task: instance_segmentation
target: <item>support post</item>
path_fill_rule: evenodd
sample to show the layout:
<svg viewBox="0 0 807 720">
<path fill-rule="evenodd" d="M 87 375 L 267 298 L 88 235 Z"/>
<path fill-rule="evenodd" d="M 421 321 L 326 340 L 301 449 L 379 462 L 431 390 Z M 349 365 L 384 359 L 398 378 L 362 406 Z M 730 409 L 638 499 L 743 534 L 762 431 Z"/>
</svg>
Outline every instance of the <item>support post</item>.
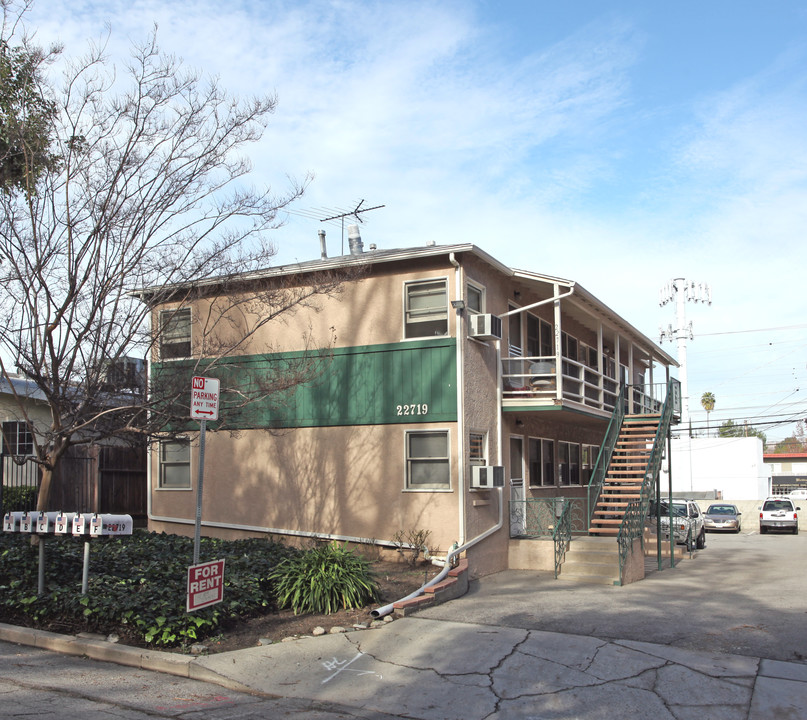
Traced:
<svg viewBox="0 0 807 720">
<path fill-rule="evenodd" d="M 200 537 L 201 531 L 202 504 L 203 490 L 204 464 L 206 425 L 206 419 L 200 419 L 200 444 L 197 489 L 196 518 L 195 525 L 193 564 L 194 566 L 199 564 Z"/>
<path fill-rule="evenodd" d="M 38 548 L 38 559 L 39 563 L 38 568 L 38 589 L 37 593 L 39 597 L 44 594 L 45 578 L 45 538 L 41 536 L 38 539 L 39 550 Z"/>
</svg>

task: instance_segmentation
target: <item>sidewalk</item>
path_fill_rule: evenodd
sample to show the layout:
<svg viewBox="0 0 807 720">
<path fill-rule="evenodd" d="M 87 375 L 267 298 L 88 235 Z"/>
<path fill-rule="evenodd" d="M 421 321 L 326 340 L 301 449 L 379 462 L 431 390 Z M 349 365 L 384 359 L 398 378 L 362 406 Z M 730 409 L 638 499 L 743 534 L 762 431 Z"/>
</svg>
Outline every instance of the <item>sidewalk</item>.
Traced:
<svg viewBox="0 0 807 720">
<path fill-rule="evenodd" d="M 691 718 L 807 718 L 807 665 L 728 654 L 712 654 L 630 640 L 607 641 L 584 636 L 414 617 L 402 618 L 377 629 L 312 638 L 203 657 L 194 657 L 129 648 L 99 640 L 76 638 L 0 624 L 0 639 L 211 682 L 231 689 L 361 708 L 363 716 L 373 713 L 428 720 L 500 718 L 555 718 L 593 720 L 616 717 L 659 720 Z"/>
</svg>

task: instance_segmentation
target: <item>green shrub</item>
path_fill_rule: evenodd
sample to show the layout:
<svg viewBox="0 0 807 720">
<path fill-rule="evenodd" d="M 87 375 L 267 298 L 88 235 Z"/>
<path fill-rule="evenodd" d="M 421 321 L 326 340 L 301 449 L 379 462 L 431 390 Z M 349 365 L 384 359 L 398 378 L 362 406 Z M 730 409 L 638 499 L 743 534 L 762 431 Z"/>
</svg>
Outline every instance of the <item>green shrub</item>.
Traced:
<svg viewBox="0 0 807 720">
<path fill-rule="evenodd" d="M 17 487 L 7 486 L 2 488 L 2 514 L 14 511 L 27 511 L 32 510 L 36 507 L 37 501 L 38 488 L 34 486 L 23 486 Z"/>
<path fill-rule="evenodd" d="M 293 609 L 294 613 L 333 613 L 343 608 L 347 609 L 360 608 L 378 599 L 378 585 L 367 560 L 346 547 L 335 542 L 313 548 L 301 555 L 284 560 L 269 574 L 269 578 L 274 584 L 279 607 Z"/>
<path fill-rule="evenodd" d="M 220 625 L 236 618 L 253 616 L 274 609 L 274 590 L 268 575 L 285 559 L 300 554 L 299 550 L 261 539 L 228 541 L 208 538 L 201 538 L 200 554 L 203 560 L 225 559 L 224 601 L 193 613 L 186 613 L 187 569 L 192 562 L 193 538 L 136 531 L 132 536 L 92 538 L 87 595 L 81 595 L 84 538 L 69 536 L 48 536 L 46 540 L 45 593 L 38 597 L 38 550 L 30 544 L 30 535 L 0 533 L 0 617 L 29 625 L 48 627 L 55 625 L 75 631 L 116 632 L 149 645 L 170 646 L 185 645 L 216 634 Z"/>
</svg>

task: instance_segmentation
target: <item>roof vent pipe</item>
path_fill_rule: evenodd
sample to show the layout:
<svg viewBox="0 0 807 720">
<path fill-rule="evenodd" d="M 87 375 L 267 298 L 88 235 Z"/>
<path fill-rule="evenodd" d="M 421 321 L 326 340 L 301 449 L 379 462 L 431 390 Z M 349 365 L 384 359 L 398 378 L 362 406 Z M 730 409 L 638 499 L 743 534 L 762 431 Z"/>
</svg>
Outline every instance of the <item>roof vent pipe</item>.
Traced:
<svg viewBox="0 0 807 720">
<path fill-rule="evenodd" d="M 348 235 L 350 254 L 353 255 L 358 255 L 363 253 L 363 245 L 360 234 L 358 225 L 348 225 Z"/>
<path fill-rule="evenodd" d="M 321 256 L 322 260 L 327 258 L 326 239 L 326 232 L 321 229 L 318 231 L 319 241 L 320 239 Z"/>
</svg>

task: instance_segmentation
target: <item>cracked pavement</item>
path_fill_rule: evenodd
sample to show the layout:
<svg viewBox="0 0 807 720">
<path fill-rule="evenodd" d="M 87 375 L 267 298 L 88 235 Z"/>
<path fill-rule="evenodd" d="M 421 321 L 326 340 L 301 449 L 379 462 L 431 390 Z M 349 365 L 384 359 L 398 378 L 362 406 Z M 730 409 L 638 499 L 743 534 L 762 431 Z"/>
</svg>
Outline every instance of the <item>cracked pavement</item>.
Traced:
<svg viewBox="0 0 807 720">
<path fill-rule="evenodd" d="M 620 718 L 687 720 L 691 718 L 747 718 L 751 720 L 807 717 L 807 665 L 732 655 L 699 652 L 632 640 L 607 641 L 590 637 L 411 617 L 399 620 L 378 630 L 311 638 L 198 659 L 207 670 L 262 692 L 347 706 L 386 715 L 427 720 L 547 719 L 552 718 L 596 720 L 614 717 L 617 707 Z"/>
</svg>

